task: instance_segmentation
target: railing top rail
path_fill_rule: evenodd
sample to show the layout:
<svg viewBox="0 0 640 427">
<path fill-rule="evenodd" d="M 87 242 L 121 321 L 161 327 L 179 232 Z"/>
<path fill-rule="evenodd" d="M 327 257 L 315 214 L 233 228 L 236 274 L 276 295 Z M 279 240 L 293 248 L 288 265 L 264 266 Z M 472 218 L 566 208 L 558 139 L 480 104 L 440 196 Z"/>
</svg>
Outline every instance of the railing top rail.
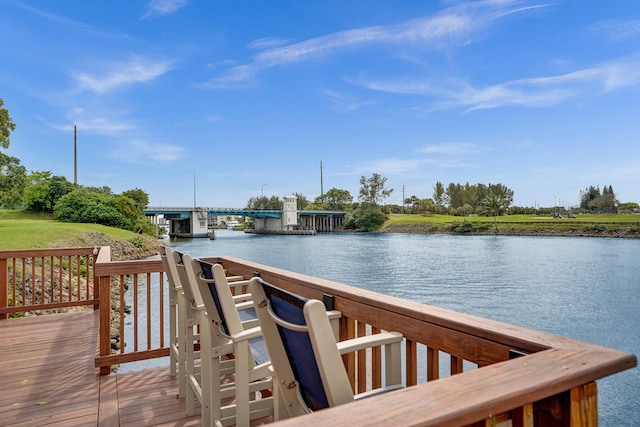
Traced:
<svg viewBox="0 0 640 427">
<path fill-rule="evenodd" d="M 76 247 L 74 248 L 61 248 L 31 249 L 9 250 L 0 250 L 0 259 L 37 257 L 46 256 L 59 256 L 82 255 L 97 255 L 100 249 L 99 247 Z"/>
<path fill-rule="evenodd" d="M 305 416 L 305 425 L 351 426 L 353 420 L 366 420 L 366 425 L 404 425 L 437 426 L 468 425 L 482 419 L 486 419 L 534 401 L 538 401 L 582 385 L 615 372 L 635 366 L 635 357 L 618 352 L 617 357 L 597 351 L 562 349 L 550 349 L 545 351 L 434 381 L 380 395 L 375 397 L 328 409 Z M 295 418 L 275 423 L 279 426 L 297 426 L 301 422 Z M 406 413 L 410 407 L 410 416 Z"/>
<path fill-rule="evenodd" d="M 409 323 L 426 323 L 486 340 L 531 353 L 553 348 L 576 349 L 628 354 L 613 349 L 557 335 L 468 314 L 375 292 L 324 279 L 309 276 L 232 257 L 206 258 L 212 262 L 222 261 L 224 266 L 233 274 L 241 274 L 247 276 L 259 271 L 264 280 L 271 281 L 280 286 L 304 289 L 309 297 L 322 299 L 323 294 L 334 295 L 336 302 L 336 308 L 347 316 L 356 317 L 367 311 L 373 314 L 371 309 L 375 309 L 377 313 L 389 313 L 381 319 L 386 323 L 378 326 L 387 330 L 402 330 Z M 371 318 L 366 320 L 375 324 L 379 319 Z M 405 331 L 405 335 L 413 331 Z"/>
</svg>

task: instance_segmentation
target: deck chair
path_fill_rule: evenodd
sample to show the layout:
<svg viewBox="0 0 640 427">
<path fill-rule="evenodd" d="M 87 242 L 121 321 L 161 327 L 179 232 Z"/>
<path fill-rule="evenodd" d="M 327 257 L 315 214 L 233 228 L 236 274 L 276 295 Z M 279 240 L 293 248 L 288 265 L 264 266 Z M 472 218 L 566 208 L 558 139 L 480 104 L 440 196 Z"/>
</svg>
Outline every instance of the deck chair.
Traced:
<svg viewBox="0 0 640 427">
<path fill-rule="evenodd" d="M 201 312 L 205 310 L 199 292 L 194 291 L 195 276 L 190 275 L 190 271 L 184 264 L 184 254 L 173 250 L 171 262 L 175 265 L 182 288 L 185 312 L 184 327 L 180 330 L 184 337 L 186 390 L 186 412 L 189 416 L 195 414 L 195 403 L 197 399 L 204 408 L 203 401 L 208 401 L 207 391 L 203 391 L 201 384 L 201 367 L 200 334 L 198 330 L 201 319 Z M 209 411 L 202 411 L 202 424 L 205 426 L 210 424 Z M 228 363 L 224 368 L 226 373 L 232 373 L 232 366 Z"/>
<path fill-rule="evenodd" d="M 210 412 L 209 420 L 226 426 L 234 424 L 241 427 L 249 426 L 251 420 L 272 416 L 274 400 L 272 396 L 262 397 L 260 392 L 273 389 L 269 360 L 256 362 L 250 344 L 262 335 L 256 318 L 242 321 L 238 311 L 253 308 L 251 301 L 236 304 L 222 265 L 191 258 L 184 254 L 183 261 L 190 278 L 195 280 L 196 287 L 205 308 L 201 312 L 201 375 L 203 402 L 203 409 Z M 220 379 L 222 375 L 222 361 L 228 362 L 227 356 L 234 365 L 234 383 L 221 384 Z M 233 403 L 224 405 L 223 401 L 228 398 L 235 399 Z"/>
<path fill-rule="evenodd" d="M 402 387 L 401 370 L 401 343 L 404 337 L 398 332 L 385 332 L 344 341 L 337 343 L 322 301 L 304 298 L 271 285 L 259 278 L 251 278 L 250 290 L 275 374 L 274 380 L 279 388 L 276 392 L 277 402 L 274 416 L 277 420 L 305 414 L 322 409 L 347 403 L 377 393 Z M 354 396 L 341 355 L 367 348 L 385 346 L 385 387 Z"/>
<path fill-rule="evenodd" d="M 167 278 L 169 285 L 169 302 L 170 342 L 169 346 L 170 350 L 170 375 L 173 377 L 178 376 L 179 385 L 178 390 L 178 397 L 185 397 L 186 393 L 186 363 L 185 354 L 186 346 L 185 342 L 186 322 L 186 303 L 176 265 L 174 260 L 173 253 L 169 247 L 161 245 L 159 251 L 162 262 Z"/>
</svg>

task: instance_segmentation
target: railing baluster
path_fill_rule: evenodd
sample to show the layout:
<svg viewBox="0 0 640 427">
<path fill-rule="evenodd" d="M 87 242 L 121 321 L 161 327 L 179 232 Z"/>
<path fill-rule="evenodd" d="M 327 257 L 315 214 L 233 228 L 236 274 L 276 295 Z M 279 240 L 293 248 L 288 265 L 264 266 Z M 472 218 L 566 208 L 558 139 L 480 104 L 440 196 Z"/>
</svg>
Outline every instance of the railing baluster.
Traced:
<svg viewBox="0 0 640 427">
<path fill-rule="evenodd" d="M 45 291 L 46 286 L 45 265 L 45 257 L 39 257 L 40 263 L 40 270 L 41 292 L 41 302 L 44 304 L 49 302 L 51 302 L 46 299 L 46 289 Z"/>
<path fill-rule="evenodd" d="M 357 393 L 363 392 L 367 390 L 367 356 L 366 351 L 358 351 L 356 356 L 357 360 Z M 358 321 L 357 324 L 357 337 L 366 336 L 366 323 Z"/>
<path fill-rule="evenodd" d="M 409 339 L 405 339 L 405 355 L 406 385 L 408 386 L 417 385 L 417 346 L 415 341 Z"/>
<path fill-rule="evenodd" d="M 35 268 L 35 262 L 34 257 L 31 257 L 31 275 L 30 280 L 32 301 L 32 305 L 35 305 L 37 301 L 36 297 Z"/>
<path fill-rule="evenodd" d="M 451 375 L 455 375 L 463 372 L 463 359 L 452 355 L 450 357 L 450 373 Z"/>
<path fill-rule="evenodd" d="M 165 322 L 164 317 L 164 307 L 165 309 L 164 300 L 164 281 L 163 274 L 164 273 L 160 272 L 159 277 L 159 335 L 160 340 L 159 347 L 165 347 L 164 332 L 164 327 Z"/>
<path fill-rule="evenodd" d="M 339 319 L 339 341 L 355 338 L 355 320 L 344 316 Z M 356 367 L 355 356 L 352 352 L 342 356 L 343 362 L 345 366 L 353 392 L 355 392 L 356 388 Z"/>
<path fill-rule="evenodd" d="M 146 324 L 147 340 L 147 349 L 151 349 L 151 340 L 152 336 L 151 331 L 151 326 L 152 321 L 151 312 L 151 274 L 147 272 L 146 277 L 146 304 L 147 308 L 146 313 L 146 320 L 147 326 Z"/>
<path fill-rule="evenodd" d="M 372 384 L 372 388 L 375 389 L 382 387 L 382 349 L 379 347 L 375 347 L 371 349 L 371 354 Z M 372 326 L 372 334 L 378 334 L 382 331 L 378 328 Z"/>
<path fill-rule="evenodd" d="M 126 344 L 125 335 L 125 280 L 125 276 L 120 274 L 119 281 L 119 290 L 120 288 L 119 297 L 119 314 L 120 320 L 119 324 L 120 348 L 120 352 L 121 354 L 125 353 L 125 342 Z"/>
<path fill-rule="evenodd" d="M 432 347 L 427 347 L 427 382 L 439 379 L 439 350 Z"/>
<path fill-rule="evenodd" d="M 72 301 L 73 273 L 73 258 L 72 256 L 68 256 L 67 258 L 66 256 L 67 262 L 68 286 L 68 301 Z"/>
<path fill-rule="evenodd" d="M 134 332 L 134 351 L 138 351 L 138 338 L 139 340 L 138 331 L 138 297 L 137 299 L 138 293 L 138 275 L 134 273 L 133 278 L 133 292 L 134 298 L 133 296 L 134 308 L 133 320 Z"/>
</svg>

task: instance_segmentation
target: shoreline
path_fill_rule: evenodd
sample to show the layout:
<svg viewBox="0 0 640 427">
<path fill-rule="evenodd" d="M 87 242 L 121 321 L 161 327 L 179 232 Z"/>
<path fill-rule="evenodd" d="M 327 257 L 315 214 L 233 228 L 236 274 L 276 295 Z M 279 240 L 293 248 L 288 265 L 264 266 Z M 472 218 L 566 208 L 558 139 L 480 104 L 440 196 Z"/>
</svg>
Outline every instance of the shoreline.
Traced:
<svg viewBox="0 0 640 427">
<path fill-rule="evenodd" d="M 626 227 L 615 229 L 609 229 L 605 227 L 588 230 L 575 228 L 573 229 L 557 229 L 508 226 L 499 227 L 497 232 L 492 224 L 489 229 L 448 230 L 443 227 L 434 227 L 429 224 L 398 225 L 389 225 L 378 231 L 380 232 L 417 234 L 442 234 L 465 235 L 497 235 L 520 236 L 574 237 L 626 238 L 640 238 L 640 231 L 631 227 Z"/>
</svg>

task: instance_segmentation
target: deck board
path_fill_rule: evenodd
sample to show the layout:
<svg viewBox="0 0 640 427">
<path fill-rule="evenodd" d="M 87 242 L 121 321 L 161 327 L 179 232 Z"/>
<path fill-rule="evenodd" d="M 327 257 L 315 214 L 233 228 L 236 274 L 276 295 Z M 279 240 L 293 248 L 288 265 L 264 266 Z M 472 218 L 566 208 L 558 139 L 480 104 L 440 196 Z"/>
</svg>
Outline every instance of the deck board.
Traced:
<svg viewBox="0 0 640 427">
<path fill-rule="evenodd" d="M 199 405 L 195 416 L 186 417 L 185 399 L 176 399 L 178 380 L 169 376 L 168 368 L 156 368 L 110 375 L 101 377 L 94 364 L 98 338 L 98 311 L 38 316 L 0 321 L 0 426 L 106 426 L 200 426 Z"/>
</svg>

